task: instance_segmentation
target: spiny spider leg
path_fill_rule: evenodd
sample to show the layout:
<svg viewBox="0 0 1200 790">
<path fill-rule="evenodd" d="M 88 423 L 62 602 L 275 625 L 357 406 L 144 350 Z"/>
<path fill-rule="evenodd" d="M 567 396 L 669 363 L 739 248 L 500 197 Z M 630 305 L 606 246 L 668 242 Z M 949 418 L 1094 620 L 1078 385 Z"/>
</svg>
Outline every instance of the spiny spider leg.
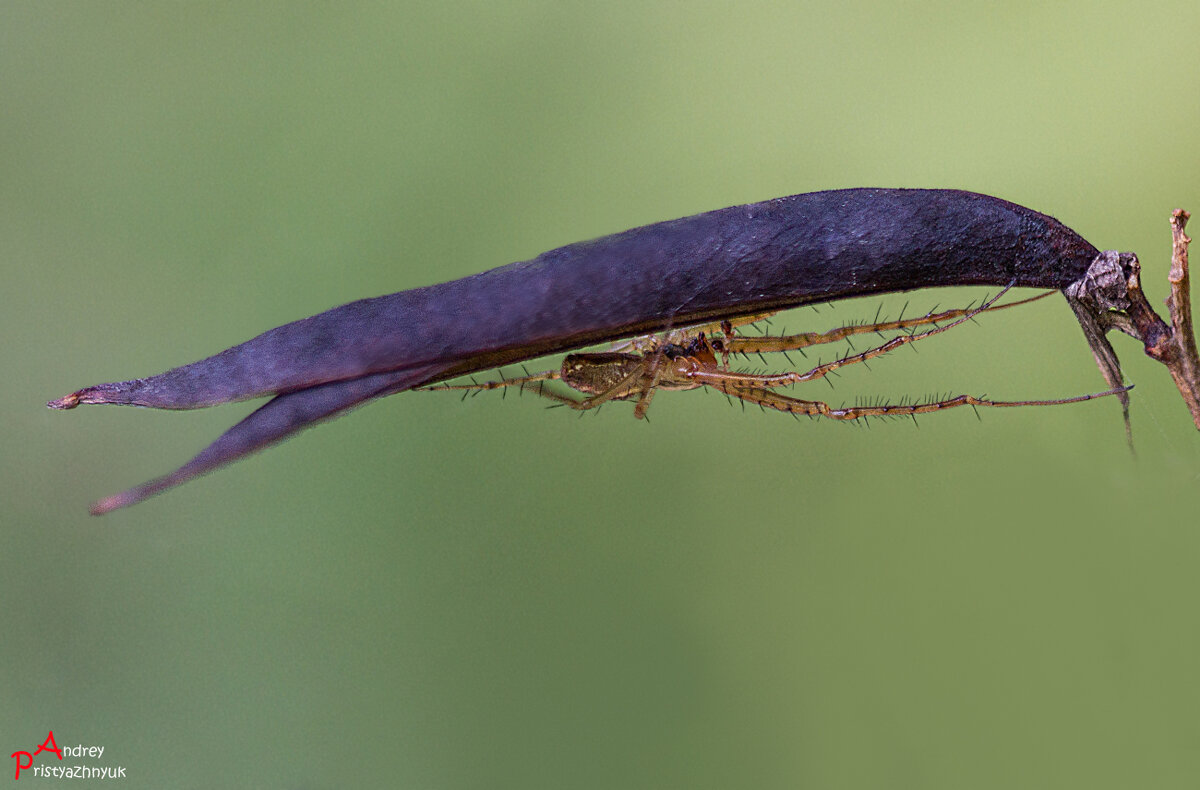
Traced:
<svg viewBox="0 0 1200 790">
<path fill-rule="evenodd" d="M 634 408 L 634 415 L 636 419 L 644 419 L 664 372 L 663 368 L 664 356 L 664 346 L 660 346 L 651 356 L 644 377 L 637 403 Z"/>
<path fill-rule="evenodd" d="M 545 381 L 561 379 L 560 371 L 546 371 L 541 373 L 482 382 L 473 382 L 469 384 L 436 384 L 414 388 L 423 391 L 444 390 L 483 391 L 518 386 L 522 392 L 530 391 L 534 394 L 573 408 L 586 408 L 579 405 L 582 401 L 544 386 Z"/>
<path fill-rule="evenodd" d="M 823 378 L 832 372 L 846 366 L 865 362 L 888 353 L 900 347 L 949 330 L 994 307 L 997 302 L 1009 288 L 1005 288 L 994 297 L 972 310 L 947 311 L 960 316 L 949 323 L 935 326 L 925 331 L 899 335 L 876 347 L 822 364 L 802 373 L 793 371 L 777 374 L 755 374 L 716 369 L 698 364 L 682 374 L 694 382 L 720 388 L 722 382 L 741 389 L 761 389 L 782 387 Z M 933 322 L 927 317 L 911 320 L 928 324 Z M 768 340 L 780 338 L 761 338 Z M 1044 294 L 1033 298 L 1042 298 Z M 1014 302 L 1010 306 L 1022 303 Z"/>
<path fill-rule="evenodd" d="M 797 399 L 769 390 L 757 388 L 741 389 L 730 382 L 722 382 L 712 386 L 731 396 L 765 407 L 793 414 L 842 420 L 854 420 L 873 417 L 902 417 L 933 412 L 965 405 L 995 407 L 1045 406 L 1075 403 L 1117 394 L 1128 391 L 1132 387 L 1123 387 L 1102 392 L 1060 399 L 1016 401 L 998 401 L 967 395 L 915 404 L 877 405 L 834 408 L 823 402 Z"/>
<path fill-rule="evenodd" d="M 645 388 L 638 386 L 646 373 L 646 365 L 644 360 L 615 384 L 580 401 L 575 401 L 573 407 L 582 410 L 596 408 L 613 399 L 626 399 L 635 393 L 639 393 L 639 398 L 644 398 Z M 594 391 L 589 388 L 579 391 Z M 574 355 L 579 358 L 587 355 Z M 564 360 L 564 367 L 568 364 Z"/>
<path fill-rule="evenodd" d="M 746 336 L 726 333 L 724 352 L 731 354 L 747 354 L 796 350 L 810 346 L 840 341 L 854 335 L 901 330 L 958 319 L 970 318 L 981 313 L 1001 310 L 1039 300 L 1058 292 L 1049 291 L 1020 300 L 1000 305 L 994 303 L 1003 292 L 980 308 L 964 308 L 932 313 L 916 318 L 847 326 L 821 333 L 815 332 L 778 336 Z"/>
<path fill-rule="evenodd" d="M 768 319 L 776 315 L 778 311 L 748 315 L 715 323 L 696 325 L 668 331 L 660 335 L 652 334 L 639 336 L 615 343 L 609 348 L 612 352 L 646 353 L 654 351 L 665 343 L 674 343 L 682 346 L 699 334 L 703 333 L 710 336 L 717 332 L 727 332 L 733 328 L 757 323 Z"/>
<path fill-rule="evenodd" d="M 544 386 L 545 381 L 562 379 L 561 370 L 552 370 L 523 376 L 509 377 L 491 381 L 479 382 L 473 381 L 469 384 L 435 384 L 414 388 L 423 391 L 446 390 L 481 391 L 499 389 L 515 386 L 519 387 L 521 392 L 529 392 L 575 409 L 586 409 L 600 406 L 600 402 L 589 405 L 589 399 L 578 399 Z"/>
<path fill-rule="evenodd" d="M 516 386 L 575 409 L 584 410 L 596 408 L 613 399 L 627 399 L 636 395 L 641 396 L 646 390 L 647 357 L 639 354 L 608 352 L 570 354 L 564 360 L 559 370 L 502 378 L 498 380 L 465 384 L 435 384 L 417 388 L 423 390 L 454 390 L 481 391 Z M 580 399 L 543 386 L 542 381 L 561 380 L 574 391 L 592 396 Z M 685 383 L 682 388 L 697 388 L 699 384 Z M 536 387 L 525 386 L 535 383 Z M 677 382 L 675 388 L 681 388 Z"/>
<path fill-rule="evenodd" d="M 561 378 L 560 370 L 552 370 L 521 376 L 504 378 L 492 381 L 478 382 L 473 381 L 469 384 L 449 384 L 439 383 L 414 388 L 427 391 L 438 390 L 469 390 L 480 391 L 498 389 L 513 386 L 520 386 L 523 390 L 525 384 L 550 380 L 557 380 Z"/>
</svg>

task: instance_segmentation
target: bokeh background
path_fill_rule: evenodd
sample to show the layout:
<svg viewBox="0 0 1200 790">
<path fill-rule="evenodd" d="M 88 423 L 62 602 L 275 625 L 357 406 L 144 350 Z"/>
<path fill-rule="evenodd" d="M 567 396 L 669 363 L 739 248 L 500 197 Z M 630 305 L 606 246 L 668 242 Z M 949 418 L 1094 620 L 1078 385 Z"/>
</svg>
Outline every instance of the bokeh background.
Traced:
<svg viewBox="0 0 1200 790">
<path fill-rule="evenodd" d="M 1116 338 L 1133 390 L 1136 458 L 1126 448 L 1117 403 L 940 415 L 860 429 L 732 408 L 718 394 L 662 393 L 644 424 L 618 406 L 581 418 L 527 398 L 410 393 L 384 400 L 145 504 L 95 520 L 86 503 L 176 467 L 253 407 L 250 403 L 182 414 L 99 407 L 50 413 L 43 401 L 88 384 L 157 373 L 336 304 L 474 273 L 567 243 L 718 207 L 806 191 L 853 186 L 959 187 L 994 194 L 1055 215 L 1100 247 L 1137 250 L 1155 303 L 1164 296 L 1172 208 L 1200 208 L 1197 26 L 1192 5 L 1115 3 L 152 3 L 3 3 L 0 25 L 0 754 L 33 749 L 52 728 L 61 744 L 105 745 L 103 765 L 127 767 L 126 787 L 643 787 L 1184 788 L 1200 779 L 1200 686 L 1197 682 L 1200 440 L 1165 371 Z M 975 323 L 809 391 L 837 402 L 951 390 L 1015 399 L 1065 396 L 1104 389 L 1071 313 L 1058 297 Z M 788 329 L 825 329 L 877 310 L 872 300 L 786 316 Z M 980 291 L 935 291 L 884 301 L 884 313 L 964 304 Z"/>
</svg>

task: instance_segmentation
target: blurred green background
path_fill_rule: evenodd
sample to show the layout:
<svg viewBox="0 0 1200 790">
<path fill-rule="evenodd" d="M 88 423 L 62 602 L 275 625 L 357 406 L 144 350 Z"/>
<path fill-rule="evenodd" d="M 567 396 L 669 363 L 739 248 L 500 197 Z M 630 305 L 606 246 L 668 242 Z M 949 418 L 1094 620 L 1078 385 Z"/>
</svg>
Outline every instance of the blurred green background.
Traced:
<svg viewBox="0 0 1200 790">
<path fill-rule="evenodd" d="M 1200 689 L 1196 686 L 1200 440 L 1167 375 L 1126 338 L 1115 340 L 1132 383 L 1136 460 L 1126 448 L 1116 403 L 939 415 L 862 429 L 731 408 L 716 394 L 662 393 L 645 425 L 620 405 L 582 419 L 530 399 L 415 393 L 392 397 L 135 508 L 94 520 L 86 503 L 176 467 L 252 408 L 252 403 L 182 414 L 107 407 L 50 413 L 42 402 L 84 385 L 160 372 L 339 303 L 453 278 L 636 225 L 793 193 L 851 186 L 957 187 L 995 194 L 1056 216 L 1100 247 L 1137 250 L 1155 303 L 1164 296 L 1171 208 L 1200 208 L 1197 26 L 1191 4 L 1043 3 L 484 3 L 6 3 L 0 6 L 0 399 L 0 755 L 35 748 L 52 728 L 60 744 L 105 745 L 103 765 L 127 767 L 125 787 L 400 788 L 875 787 L 949 788 L 1194 787 L 1200 774 Z M 992 316 L 807 392 L 837 402 L 953 390 L 1013 399 L 1067 396 L 1104 388 L 1069 309 L 1057 298 Z M 787 316 L 788 329 L 826 329 L 877 309 L 873 300 Z M 966 303 L 978 290 L 911 294 L 911 311 Z"/>
</svg>

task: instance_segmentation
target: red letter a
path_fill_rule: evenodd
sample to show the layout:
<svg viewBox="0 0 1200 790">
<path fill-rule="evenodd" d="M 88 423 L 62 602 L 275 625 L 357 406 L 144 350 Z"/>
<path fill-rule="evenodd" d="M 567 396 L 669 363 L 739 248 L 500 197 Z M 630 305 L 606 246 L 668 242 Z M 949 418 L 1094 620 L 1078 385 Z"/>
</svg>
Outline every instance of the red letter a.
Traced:
<svg viewBox="0 0 1200 790">
<path fill-rule="evenodd" d="M 47 751 L 55 753 L 60 761 L 63 759 L 61 750 L 57 745 L 54 738 L 52 730 L 49 731 L 47 739 L 43 742 L 33 754 L 35 755 L 43 751 Z M 48 747 L 47 744 L 51 744 L 53 748 Z"/>
</svg>

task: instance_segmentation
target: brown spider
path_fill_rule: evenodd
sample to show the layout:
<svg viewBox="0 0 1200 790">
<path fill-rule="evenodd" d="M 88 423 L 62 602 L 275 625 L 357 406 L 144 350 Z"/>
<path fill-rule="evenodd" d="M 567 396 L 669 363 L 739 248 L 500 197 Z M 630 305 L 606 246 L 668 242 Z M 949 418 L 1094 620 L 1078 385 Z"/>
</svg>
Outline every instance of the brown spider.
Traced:
<svg viewBox="0 0 1200 790">
<path fill-rule="evenodd" d="M 567 354 L 559 369 L 479 383 L 430 385 L 421 389 L 482 391 L 516 386 L 577 410 L 594 409 L 611 400 L 636 400 L 634 416 L 643 418 L 657 390 L 689 390 L 707 386 L 738 399 L 792 414 L 846 420 L 880 417 L 912 416 L 964 405 L 998 407 L 1053 405 L 1080 402 L 1128 391 L 1127 387 L 1062 399 L 1002 401 L 968 395 L 911 403 L 864 405 L 835 408 L 822 401 L 803 400 L 776 392 L 779 388 L 823 378 L 839 368 L 876 358 L 900 347 L 946 331 L 985 312 L 1021 305 L 1048 296 L 1054 291 L 1002 305 L 995 304 L 1008 289 L 977 307 L 930 313 L 916 318 L 847 326 L 827 332 L 779 336 L 742 336 L 734 328 L 766 318 L 771 314 L 748 316 L 735 320 L 633 338 L 605 351 Z M 791 351 L 841 340 L 854 335 L 887 331 L 905 332 L 867 350 L 815 366 L 808 371 L 759 374 L 730 370 L 728 362 L 732 355 Z M 559 380 L 571 390 L 563 393 L 544 385 L 549 380 Z"/>
</svg>

